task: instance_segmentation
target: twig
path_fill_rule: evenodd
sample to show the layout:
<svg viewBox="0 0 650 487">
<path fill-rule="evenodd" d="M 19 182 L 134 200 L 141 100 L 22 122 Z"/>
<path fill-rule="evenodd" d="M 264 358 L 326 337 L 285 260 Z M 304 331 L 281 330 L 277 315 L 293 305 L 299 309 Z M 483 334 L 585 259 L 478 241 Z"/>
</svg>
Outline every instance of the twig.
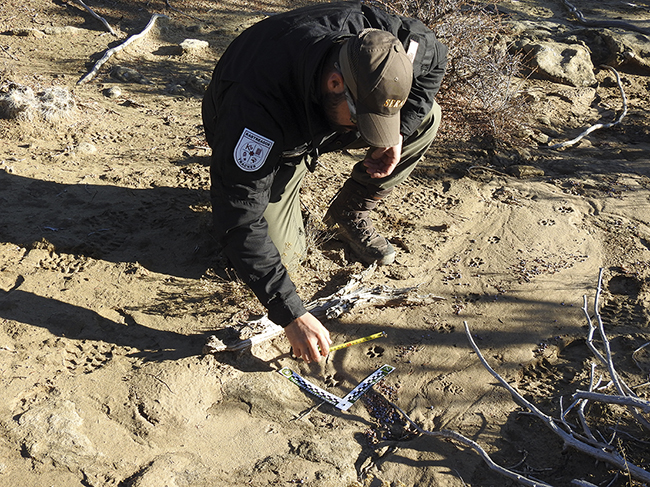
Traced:
<svg viewBox="0 0 650 487">
<path fill-rule="evenodd" d="M 650 30 L 646 29 L 624 21 L 616 20 L 607 20 L 603 21 L 593 20 L 590 21 L 586 20 L 582 12 L 566 0 L 562 1 L 569 10 L 577 19 L 580 24 L 590 27 L 616 27 L 641 33 L 641 34 L 650 35 Z"/>
<path fill-rule="evenodd" d="M 581 400 L 578 409 L 578 415 L 583 428 L 583 432 L 587 435 L 587 437 L 594 441 L 597 441 L 593 435 L 587 423 L 585 415 L 584 410 L 588 401 L 586 400 Z M 594 385 L 594 380 L 596 364 L 595 365 L 592 361 L 591 366 L 590 380 L 589 391 L 592 392 L 596 388 L 597 388 L 602 380 L 602 375 Z"/>
<path fill-rule="evenodd" d="M 297 421 L 302 419 L 308 416 L 313 411 L 321 406 L 326 403 L 328 402 L 324 400 L 322 402 L 313 405 L 306 410 L 302 412 L 297 416 L 296 416 L 288 421 Z"/>
<path fill-rule="evenodd" d="M 77 82 L 78 85 L 84 84 L 92 79 L 97 73 L 100 67 L 114 54 L 120 51 L 134 41 L 139 39 L 145 36 L 153 26 L 157 18 L 168 18 L 167 16 L 159 14 L 153 14 L 144 30 L 140 33 L 132 36 L 119 45 L 107 50 L 100 60 L 95 64 L 92 70 Z"/>
<path fill-rule="evenodd" d="M 623 471 L 629 472 L 632 477 L 645 482 L 650 482 L 650 472 L 628 462 L 615 451 L 607 452 L 600 448 L 594 447 L 576 439 L 570 434 L 559 428 L 555 420 L 551 417 L 541 412 L 537 407 L 527 400 L 496 372 L 491 367 L 484 358 L 476 344 L 472 336 L 466 320 L 464 323 L 466 335 L 472 347 L 483 365 L 499 382 L 509 392 L 517 404 L 528 409 L 541 420 L 557 435 L 563 440 L 566 445 L 574 448 L 597 459 L 608 463 Z"/>
<path fill-rule="evenodd" d="M 175 394 L 168 384 L 157 376 L 153 374 L 149 373 L 146 373 L 146 375 L 148 375 L 154 378 L 160 382 L 167 387 L 168 390 L 173 394 Z"/>
<path fill-rule="evenodd" d="M 422 428 L 416 423 L 397 405 L 387 399 L 387 402 L 393 407 L 415 428 L 418 433 L 428 436 L 441 438 L 450 439 L 471 448 L 481 456 L 489 468 L 497 472 L 506 477 L 516 481 L 523 485 L 533 487 L 551 487 L 550 485 L 539 481 L 533 481 L 513 471 L 507 469 L 495 463 L 489 455 L 479 444 L 457 432 L 449 430 L 429 431 Z"/>
<path fill-rule="evenodd" d="M 75 3 L 86 9 L 90 14 L 98 20 L 103 23 L 103 24 L 110 33 L 114 35 L 118 35 L 116 33 L 107 21 L 96 13 L 81 0 L 71 0 Z"/>
<path fill-rule="evenodd" d="M 619 74 L 615 69 L 609 66 L 603 65 L 600 67 L 608 69 L 613 72 L 616 77 L 617 82 L 623 101 L 623 110 L 620 116 L 613 122 L 604 124 L 599 123 L 590 127 L 578 136 L 572 140 L 548 146 L 545 148 L 554 149 L 562 148 L 573 145 L 592 132 L 598 129 L 605 128 L 610 128 L 621 123 L 627 112 L 627 100 Z"/>
<path fill-rule="evenodd" d="M 649 372 L 644 368 L 642 367 L 636 357 L 637 354 L 647 346 L 650 345 L 650 342 L 648 342 L 643 345 L 639 347 L 632 353 L 632 357 L 635 363 L 639 369 L 643 372 Z"/>
<path fill-rule="evenodd" d="M 607 367 L 611 378 L 619 394 L 628 396 L 629 390 L 624 390 L 624 382 L 619 377 L 614 366 L 612 357 L 610 344 L 605 332 L 602 318 L 599 312 L 599 302 L 602 291 L 602 278 L 604 269 L 600 267 L 597 290 L 594 302 L 594 312 L 605 351 L 606 357 L 605 364 Z"/>
<path fill-rule="evenodd" d="M 599 331 L 607 357 L 606 364 L 612 380 L 618 392 L 622 396 L 638 397 L 636 395 L 618 375 L 615 369 L 611 353 L 610 344 L 604 329 L 604 325 L 599 310 L 599 299 L 602 292 L 602 281 L 604 269 L 600 267 L 597 291 L 594 303 L 594 311 Z M 646 429 L 650 429 L 650 422 L 642 416 L 632 407 L 628 407 L 631 413 Z"/>
<path fill-rule="evenodd" d="M 575 479 L 573 480 L 572 480 L 571 484 L 574 485 L 581 487 L 598 487 L 598 486 L 587 481 Z"/>
<path fill-rule="evenodd" d="M 601 363 L 606 364 L 606 361 L 598 349 L 596 349 L 593 343 L 593 336 L 596 328 L 591 319 L 588 309 L 588 303 L 587 296 L 583 294 L 583 311 L 585 315 L 589 326 L 589 330 L 587 338 L 587 346 Z"/>
<path fill-rule="evenodd" d="M 613 395 L 590 392 L 577 390 L 572 397 L 575 399 L 584 399 L 607 403 L 629 406 L 640 409 L 647 413 L 650 413 L 650 402 L 644 400 L 640 398 L 627 396 Z"/>
<path fill-rule="evenodd" d="M 8 55 L 13 59 L 17 61 L 19 59 L 16 57 L 8 51 L 8 49 L 1 45 L 0 44 L 0 48 Z"/>
</svg>

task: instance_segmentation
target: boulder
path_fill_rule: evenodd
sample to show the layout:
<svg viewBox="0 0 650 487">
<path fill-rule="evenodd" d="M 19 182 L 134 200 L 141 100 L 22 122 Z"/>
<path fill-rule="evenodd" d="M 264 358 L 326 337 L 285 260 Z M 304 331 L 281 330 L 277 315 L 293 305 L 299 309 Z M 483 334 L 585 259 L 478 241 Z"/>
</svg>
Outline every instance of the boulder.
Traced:
<svg viewBox="0 0 650 487">
<path fill-rule="evenodd" d="M 589 50 L 581 44 L 566 44 L 548 39 L 540 41 L 525 40 L 519 45 L 526 55 L 526 61 L 535 76 L 555 82 L 577 87 L 583 87 L 595 85 L 596 80 Z"/>
</svg>

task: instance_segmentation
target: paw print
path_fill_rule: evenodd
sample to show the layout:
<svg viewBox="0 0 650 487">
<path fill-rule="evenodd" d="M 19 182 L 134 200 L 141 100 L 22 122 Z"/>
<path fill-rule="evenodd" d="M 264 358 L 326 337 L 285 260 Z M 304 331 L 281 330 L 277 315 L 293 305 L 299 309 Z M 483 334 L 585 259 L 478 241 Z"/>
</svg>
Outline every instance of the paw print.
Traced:
<svg viewBox="0 0 650 487">
<path fill-rule="evenodd" d="M 375 358 L 382 357 L 384 352 L 384 348 L 375 345 L 375 346 L 370 347 L 366 353 L 370 358 Z"/>
<path fill-rule="evenodd" d="M 328 374 L 325 378 L 325 383 L 327 387 L 334 387 L 338 386 L 341 382 L 342 380 L 339 375 L 340 374 Z"/>
<path fill-rule="evenodd" d="M 565 206 L 564 206 L 557 208 L 557 210 L 559 213 L 566 214 L 571 213 L 575 210 L 573 208 Z"/>
<path fill-rule="evenodd" d="M 500 241 L 500 237 L 496 236 L 492 236 L 487 239 L 488 243 L 493 244 L 499 243 Z"/>
<path fill-rule="evenodd" d="M 550 219 L 543 219 L 538 222 L 538 223 L 543 226 L 551 226 L 555 225 L 556 222 L 554 220 Z"/>
<path fill-rule="evenodd" d="M 484 264 L 484 260 L 483 259 L 479 257 L 475 257 L 470 260 L 468 265 L 471 267 L 475 267 L 477 268 L 483 265 Z"/>
</svg>

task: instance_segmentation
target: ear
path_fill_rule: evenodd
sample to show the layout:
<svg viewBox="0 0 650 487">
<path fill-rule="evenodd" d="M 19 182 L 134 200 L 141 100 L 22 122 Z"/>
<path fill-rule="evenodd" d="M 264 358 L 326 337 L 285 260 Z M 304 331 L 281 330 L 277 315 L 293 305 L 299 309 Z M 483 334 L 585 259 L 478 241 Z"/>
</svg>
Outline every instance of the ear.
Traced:
<svg viewBox="0 0 650 487">
<path fill-rule="evenodd" d="M 341 73 L 336 71 L 332 71 L 327 77 L 326 82 L 326 88 L 327 92 L 340 94 L 344 92 L 345 86 Z"/>
</svg>

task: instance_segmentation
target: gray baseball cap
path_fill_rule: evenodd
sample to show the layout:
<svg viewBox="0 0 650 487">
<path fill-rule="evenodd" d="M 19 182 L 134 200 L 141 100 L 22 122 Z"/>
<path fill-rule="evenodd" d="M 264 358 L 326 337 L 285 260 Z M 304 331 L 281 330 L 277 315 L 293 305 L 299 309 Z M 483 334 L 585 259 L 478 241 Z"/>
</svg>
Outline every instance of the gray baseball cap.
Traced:
<svg viewBox="0 0 650 487">
<path fill-rule="evenodd" d="M 344 81 L 354 100 L 357 126 L 362 138 L 372 147 L 393 147 L 399 143 L 400 125 L 400 110 L 407 100 L 411 87 L 413 75 L 412 65 L 400 41 L 389 32 L 376 29 L 365 29 L 357 35 L 348 39 L 342 46 L 339 55 L 339 64 Z"/>
</svg>

